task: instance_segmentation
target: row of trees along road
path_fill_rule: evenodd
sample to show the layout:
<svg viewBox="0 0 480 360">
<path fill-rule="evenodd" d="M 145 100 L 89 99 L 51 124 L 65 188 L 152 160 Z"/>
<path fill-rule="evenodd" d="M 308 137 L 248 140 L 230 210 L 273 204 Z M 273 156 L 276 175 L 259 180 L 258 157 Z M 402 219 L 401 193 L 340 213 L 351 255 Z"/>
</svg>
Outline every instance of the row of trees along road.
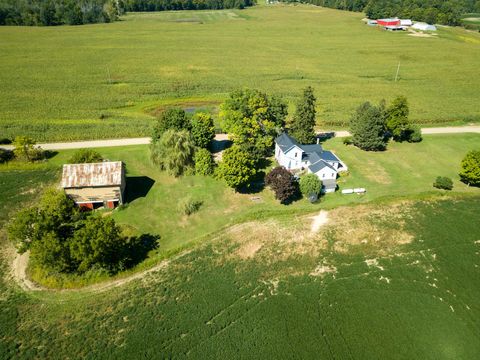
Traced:
<svg viewBox="0 0 480 360">
<path fill-rule="evenodd" d="M 385 150 L 389 139 L 400 142 L 404 141 L 413 142 L 418 142 L 422 140 L 420 128 L 409 121 L 409 109 L 407 99 L 403 96 L 398 96 L 387 108 L 386 103 L 383 99 L 378 106 L 366 102 L 359 106 L 350 120 L 350 130 L 352 134 L 352 138 L 346 140 L 351 142 L 356 146 L 364 150 L 371 151 L 378 151 Z"/>
</svg>

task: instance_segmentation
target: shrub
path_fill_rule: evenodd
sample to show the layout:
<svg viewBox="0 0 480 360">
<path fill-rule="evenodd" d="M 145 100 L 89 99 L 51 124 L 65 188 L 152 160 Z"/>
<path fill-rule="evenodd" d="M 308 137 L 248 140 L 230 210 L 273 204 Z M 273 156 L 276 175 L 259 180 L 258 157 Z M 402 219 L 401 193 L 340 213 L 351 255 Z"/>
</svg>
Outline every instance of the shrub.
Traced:
<svg viewBox="0 0 480 360">
<path fill-rule="evenodd" d="M 385 150 L 386 146 L 385 123 L 385 117 L 383 105 L 377 106 L 372 105 L 368 102 L 364 102 L 355 112 L 350 121 L 350 130 L 352 134 L 352 140 L 353 144 L 363 150 L 370 151 L 376 151 Z"/>
<path fill-rule="evenodd" d="M 287 170 L 283 167 L 280 166 L 275 168 L 266 175 L 265 181 L 266 185 L 270 187 L 275 193 L 275 197 L 283 204 L 288 203 L 297 193 L 297 184 L 295 180 L 293 175 Z"/>
<path fill-rule="evenodd" d="M 206 149 L 201 148 L 196 150 L 194 158 L 195 166 L 195 173 L 199 175 L 211 175 L 214 171 L 215 164 L 211 153 Z"/>
<path fill-rule="evenodd" d="M 461 181 L 469 185 L 476 186 L 480 186 L 480 150 L 475 151 L 470 151 L 461 162 L 461 169 L 460 174 Z"/>
<path fill-rule="evenodd" d="M 450 178 L 446 177 L 444 177 L 438 176 L 433 184 L 433 185 L 435 188 L 447 190 L 452 190 L 453 188 L 453 182 Z"/>
<path fill-rule="evenodd" d="M 309 201 L 313 203 L 313 202 L 317 201 L 322 187 L 322 184 L 319 178 L 314 174 L 306 174 L 300 178 L 300 190 L 303 196 L 309 199 Z"/>
<path fill-rule="evenodd" d="M 167 130 L 173 130 L 177 131 L 188 130 L 190 129 L 190 123 L 187 118 L 186 114 L 184 110 L 179 108 L 169 108 L 162 113 L 159 118 L 153 130 L 152 137 L 152 141 L 158 141 Z"/>
<path fill-rule="evenodd" d="M 13 143 L 14 147 L 14 155 L 19 159 L 31 162 L 43 159 L 44 157 L 44 152 L 40 147 L 36 146 L 36 142 L 32 139 L 28 137 L 23 136 L 19 136 L 15 138 Z"/>
<path fill-rule="evenodd" d="M 179 203 L 179 209 L 182 214 L 189 216 L 199 210 L 203 203 L 202 201 L 192 199 L 191 197 L 188 197 L 184 199 Z"/>
<path fill-rule="evenodd" d="M 211 142 L 215 137 L 215 128 L 212 116 L 208 114 L 202 113 L 198 113 L 194 115 L 191 121 L 191 132 L 195 145 L 201 148 L 207 148 Z"/>
<path fill-rule="evenodd" d="M 343 144 L 349 146 L 347 145 L 352 145 L 353 143 L 352 137 L 350 136 L 346 137 L 343 140 Z"/>
<path fill-rule="evenodd" d="M 410 126 L 407 132 L 408 132 L 407 141 L 412 143 L 421 142 L 422 140 L 421 128 L 417 125 L 410 125 Z"/>
<path fill-rule="evenodd" d="M 94 150 L 90 149 L 78 149 L 72 156 L 69 160 L 68 163 L 72 164 L 89 163 L 102 162 L 103 160 L 101 154 Z"/>
<path fill-rule="evenodd" d="M 14 154 L 13 151 L 8 150 L 0 148 L 0 163 L 4 163 L 8 161 L 9 161 L 14 158 Z"/>
</svg>

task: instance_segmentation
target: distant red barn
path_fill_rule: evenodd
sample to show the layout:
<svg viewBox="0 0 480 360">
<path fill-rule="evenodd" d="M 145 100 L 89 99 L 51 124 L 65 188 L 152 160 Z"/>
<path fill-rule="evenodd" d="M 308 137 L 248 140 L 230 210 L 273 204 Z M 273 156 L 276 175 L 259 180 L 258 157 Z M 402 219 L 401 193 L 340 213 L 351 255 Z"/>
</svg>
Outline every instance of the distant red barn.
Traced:
<svg viewBox="0 0 480 360">
<path fill-rule="evenodd" d="M 377 22 L 378 25 L 386 27 L 387 26 L 400 26 L 401 24 L 401 20 L 396 18 L 390 18 L 386 19 L 378 19 Z"/>
</svg>

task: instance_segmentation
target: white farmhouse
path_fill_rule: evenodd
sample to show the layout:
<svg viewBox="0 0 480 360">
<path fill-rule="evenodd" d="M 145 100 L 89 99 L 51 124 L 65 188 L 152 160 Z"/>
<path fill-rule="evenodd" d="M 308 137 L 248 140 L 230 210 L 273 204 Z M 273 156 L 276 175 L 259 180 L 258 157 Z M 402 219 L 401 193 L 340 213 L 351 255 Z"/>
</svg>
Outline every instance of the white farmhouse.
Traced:
<svg viewBox="0 0 480 360">
<path fill-rule="evenodd" d="M 324 192 L 334 192 L 336 188 L 336 180 L 339 172 L 348 170 L 347 166 L 332 152 L 323 150 L 321 144 L 306 145 L 302 145 L 297 142 L 287 134 L 283 133 L 275 140 L 275 157 L 279 164 L 289 170 L 307 170 L 307 172 L 316 174 L 322 182 Z"/>
</svg>

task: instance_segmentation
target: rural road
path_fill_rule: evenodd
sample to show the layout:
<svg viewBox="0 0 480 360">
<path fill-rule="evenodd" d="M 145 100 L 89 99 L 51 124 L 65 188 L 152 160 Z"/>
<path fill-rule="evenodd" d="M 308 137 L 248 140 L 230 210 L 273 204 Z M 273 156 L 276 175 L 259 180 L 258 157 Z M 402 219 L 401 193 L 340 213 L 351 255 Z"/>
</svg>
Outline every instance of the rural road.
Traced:
<svg viewBox="0 0 480 360">
<path fill-rule="evenodd" d="M 121 146 L 149 144 L 150 138 L 132 138 L 120 139 L 98 140 L 70 142 L 48 143 L 37 144 L 45 150 L 60 150 L 84 148 L 116 147 Z M 444 127 L 422 128 L 422 134 L 445 134 L 468 133 L 480 133 L 480 126 L 460 126 L 456 127 Z M 351 135 L 348 131 L 325 131 L 325 133 L 335 133 L 335 137 L 346 137 Z M 228 138 L 227 134 L 217 134 L 215 139 L 218 141 L 227 140 Z M 9 149 L 9 150 L 13 149 L 13 145 L 0 145 L 0 148 Z"/>
</svg>

